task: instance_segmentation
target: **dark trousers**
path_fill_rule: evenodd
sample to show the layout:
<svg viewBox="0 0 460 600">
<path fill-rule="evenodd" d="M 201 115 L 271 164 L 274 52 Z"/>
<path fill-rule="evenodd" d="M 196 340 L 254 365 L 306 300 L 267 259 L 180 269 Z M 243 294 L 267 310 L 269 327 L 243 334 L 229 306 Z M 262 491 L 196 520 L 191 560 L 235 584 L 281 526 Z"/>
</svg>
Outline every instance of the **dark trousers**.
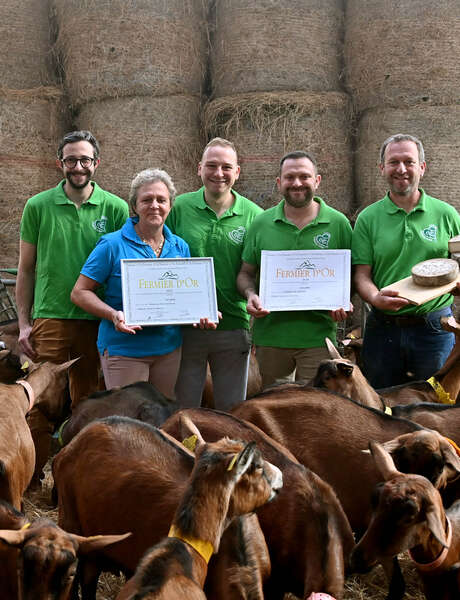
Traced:
<svg viewBox="0 0 460 600">
<path fill-rule="evenodd" d="M 441 317 L 452 315 L 451 307 L 446 307 L 419 317 L 398 317 L 397 313 L 389 316 L 373 309 L 367 318 L 364 336 L 362 354 L 364 374 L 375 389 L 384 388 L 415 380 L 426 380 L 442 367 L 455 342 L 455 334 L 442 330 L 440 323 Z"/>
</svg>

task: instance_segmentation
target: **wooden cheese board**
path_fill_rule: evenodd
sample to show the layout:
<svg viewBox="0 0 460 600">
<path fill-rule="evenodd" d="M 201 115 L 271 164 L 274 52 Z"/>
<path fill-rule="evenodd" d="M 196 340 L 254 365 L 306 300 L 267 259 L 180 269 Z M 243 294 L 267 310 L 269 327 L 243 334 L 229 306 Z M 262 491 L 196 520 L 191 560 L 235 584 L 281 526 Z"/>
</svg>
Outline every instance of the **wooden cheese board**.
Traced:
<svg viewBox="0 0 460 600">
<path fill-rule="evenodd" d="M 451 292 L 456 286 L 457 282 L 460 282 L 460 275 L 450 283 L 434 287 L 425 287 L 415 284 L 411 276 L 410 276 L 383 288 L 383 290 L 389 289 L 394 290 L 399 292 L 399 296 L 406 299 L 411 303 L 415 305 L 421 305 L 444 294 Z"/>
</svg>

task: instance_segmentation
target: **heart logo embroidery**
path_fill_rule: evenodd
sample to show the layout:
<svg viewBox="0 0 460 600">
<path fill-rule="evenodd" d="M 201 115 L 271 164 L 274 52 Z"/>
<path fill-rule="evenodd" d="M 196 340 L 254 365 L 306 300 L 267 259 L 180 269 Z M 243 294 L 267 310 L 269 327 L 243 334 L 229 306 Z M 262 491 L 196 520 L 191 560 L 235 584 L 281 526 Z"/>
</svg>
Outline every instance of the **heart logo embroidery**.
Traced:
<svg viewBox="0 0 460 600">
<path fill-rule="evenodd" d="M 239 226 L 238 228 L 229 232 L 228 235 L 232 241 L 239 245 L 243 244 L 244 238 L 246 232 L 246 228 L 242 226 Z"/>
<path fill-rule="evenodd" d="M 433 224 L 432 224 L 422 230 L 421 233 L 424 238 L 429 241 L 436 241 L 437 237 L 437 226 Z"/>
<path fill-rule="evenodd" d="M 105 233 L 106 231 L 106 227 L 108 219 L 104 216 L 101 216 L 101 218 L 97 220 L 93 221 L 92 225 L 95 230 L 99 233 Z"/>
<path fill-rule="evenodd" d="M 331 235 L 329 232 L 325 232 L 325 233 L 318 235 L 314 237 L 314 242 L 318 247 L 323 249 L 328 248 Z"/>
</svg>

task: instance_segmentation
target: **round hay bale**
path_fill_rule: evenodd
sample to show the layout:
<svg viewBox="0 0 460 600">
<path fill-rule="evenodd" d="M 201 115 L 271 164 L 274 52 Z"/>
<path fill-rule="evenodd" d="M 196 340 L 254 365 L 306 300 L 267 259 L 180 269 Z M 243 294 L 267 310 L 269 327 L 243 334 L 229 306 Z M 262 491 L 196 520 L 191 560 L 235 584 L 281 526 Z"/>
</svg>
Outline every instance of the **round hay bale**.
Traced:
<svg viewBox="0 0 460 600">
<path fill-rule="evenodd" d="M 203 0 L 60 0 L 55 2 L 58 29 L 57 52 L 62 63 L 71 102 L 76 105 L 95 100 L 116 97 L 149 95 L 194 94 L 201 90 L 206 52 L 205 16 Z"/>
<path fill-rule="evenodd" d="M 276 93 L 239 95 L 215 100 L 205 107 L 205 127 L 208 137 L 221 136 L 234 142 L 238 150 L 241 173 L 235 189 L 266 209 L 279 201 L 275 180 L 279 171 L 279 160 L 287 151 L 302 150 L 310 151 L 315 155 L 322 178 L 318 194 L 332 206 L 345 213 L 349 213 L 352 197 L 352 157 L 350 143 L 349 103 L 347 95 L 333 92 L 308 94 L 297 92 Z"/>
<path fill-rule="evenodd" d="M 402 3 L 398 0 L 348 0 L 345 25 L 345 60 L 347 85 L 354 97 L 357 107 L 361 110 L 373 107 L 410 105 L 414 103 L 449 104 L 456 102 L 460 95 L 460 3 L 456 0 L 406 0 Z"/>
<path fill-rule="evenodd" d="M 25 201 L 31 196 L 56 185 L 61 176 L 55 164 L 56 151 L 59 140 L 67 129 L 63 107 L 62 91 L 54 87 L 26 90 L 8 90 L 0 87 L 0 137 L 2 141 L 0 152 L 0 236 L 2 240 L 1 267 L 13 267 L 17 265 L 19 242 L 19 225 Z"/>
<path fill-rule="evenodd" d="M 211 55 L 213 97 L 219 97 L 241 93 L 284 90 L 323 91 L 334 91 L 340 89 L 339 78 L 341 67 L 340 59 L 342 47 L 343 10 L 341 0 L 285 0 L 281 1 L 265 0 L 249 3 L 245 0 L 216 0 L 214 31 Z"/>
<path fill-rule="evenodd" d="M 458 183 L 457 166 L 460 161 L 460 104 L 449 106 L 435 106 L 419 105 L 408 108 L 371 110 L 365 112 L 359 122 L 355 165 L 356 169 L 356 190 L 358 203 L 361 208 L 383 197 L 387 191 L 387 186 L 378 168 L 379 160 L 379 151 L 382 143 L 390 136 L 397 133 L 408 133 L 420 138 L 424 146 L 427 168 L 421 184 L 427 193 L 451 204 L 460 210 L 460 201 L 458 193 Z"/>
<path fill-rule="evenodd" d="M 95 180 L 104 188 L 127 200 L 130 183 L 136 173 L 146 168 L 154 167 L 163 168 L 171 175 L 179 193 L 196 189 L 201 184 L 197 174 L 197 166 L 202 146 L 200 135 L 199 118 L 200 102 L 197 97 L 188 96 L 139 97 L 112 99 L 87 104 L 82 107 L 77 119 L 78 129 L 90 129 L 101 144 L 101 163 L 96 173 Z"/>
<path fill-rule="evenodd" d="M 49 36 L 48 3 L 38 0 L 3 0 L 0 4 L 0 81 L 2 86 L 15 89 L 21 89 L 32 88 L 51 83 L 52 79 L 49 64 L 51 50 Z"/>
</svg>

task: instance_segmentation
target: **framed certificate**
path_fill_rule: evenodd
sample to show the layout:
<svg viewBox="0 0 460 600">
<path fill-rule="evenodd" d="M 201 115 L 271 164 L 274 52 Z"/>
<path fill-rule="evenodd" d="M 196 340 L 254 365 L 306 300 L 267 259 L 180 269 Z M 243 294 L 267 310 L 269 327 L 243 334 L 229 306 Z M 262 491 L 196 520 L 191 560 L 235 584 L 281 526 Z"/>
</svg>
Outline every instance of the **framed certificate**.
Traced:
<svg viewBox="0 0 460 600">
<path fill-rule="evenodd" d="M 339 308 L 350 309 L 350 284 L 351 250 L 307 250 L 285 251 L 261 251 L 260 288 L 259 295 L 263 307 L 271 311 L 320 310 L 334 310 Z"/>
<path fill-rule="evenodd" d="M 212 256 L 203 258 L 143 259 L 121 259 L 121 266 L 123 310 L 127 325 L 162 325 L 199 323 L 200 318 L 208 317 L 210 321 L 218 322 L 216 289 Z"/>
</svg>

